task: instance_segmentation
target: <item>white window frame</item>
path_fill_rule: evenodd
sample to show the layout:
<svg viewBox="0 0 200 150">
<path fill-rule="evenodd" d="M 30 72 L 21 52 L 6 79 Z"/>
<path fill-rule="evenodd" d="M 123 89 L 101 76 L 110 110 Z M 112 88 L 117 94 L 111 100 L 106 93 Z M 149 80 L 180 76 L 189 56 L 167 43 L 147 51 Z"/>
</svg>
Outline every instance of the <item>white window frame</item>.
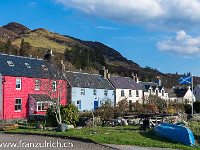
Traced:
<svg viewBox="0 0 200 150">
<path fill-rule="evenodd" d="M 77 107 L 80 111 L 81 107 L 81 100 L 77 100 Z"/>
<path fill-rule="evenodd" d="M 46 111 L 46 105 L 49 106 L 48 102 L 44 101 L 45 102 L 37 102 L 37 112 L 42 111 Z M 43 109 L 42 105 L 45 105 L 45 109 Z M 38 108 L 40 105 L 41 109 L 39 110 Z"/>
<path fill-rule="evenodd" d="M 96 97 L 97 93 L 96 89 L 93 89 L 93 95 L 95 95 Z"/>
<path fill-rule="evenodd" d="M 121 95 L 122 97 L 126 95 L 125 94 L 124 90 L 121 90 Z"/>
<path fill-rule="evenodd" d="M 35 80 L 35 90 L 40 90 L 40 80 L 36 79 Z M 36 87 L 37 87 L 37 88 L 36 89 Z"/>
<path fill-rule="evenodd" d="M 21 90 L 22 86 L 21 82 L 22 84 L 21 79 L 21 78 L 16 78 L 16 90 Z M 18 84 L 21 86 L 19 87 L 17 87 Z M 19 82 L 19 83 L 18 82 L 17 84 L 17 79 Z"/>
<path fill-rule="evenodd" d="M 104 96 L 108 96 L 108 90 L 104 90 Z"/>
<path fill-rule="evenodd" d="M 52 91 L 56 91 L 56 81 L 52 81 Z"/>
<path fill-rule="evenodd" d="M 22 110 L 22 98 L 15 98 L 15 112 L 21 112 Z M 17 109 L 16 111 L 16 106 L 21 106 L 21 109 Z M 21 101 L 21 103 L 16 103 L 16 101 L 17 99 Z"/>
<path fill-rule="evenodd" d="M 136 90 L 136 97 L 139 97 L 139 90 Z"/>
<path fill-rule="evenodd" d="M 81 95 L 85 95 L 85 89 L 81 88 Z"/>
<path fill-rule="evenodd" d="M 129 97 L 132 97 L 132 90 L 129 90 Z"/>
</svg>

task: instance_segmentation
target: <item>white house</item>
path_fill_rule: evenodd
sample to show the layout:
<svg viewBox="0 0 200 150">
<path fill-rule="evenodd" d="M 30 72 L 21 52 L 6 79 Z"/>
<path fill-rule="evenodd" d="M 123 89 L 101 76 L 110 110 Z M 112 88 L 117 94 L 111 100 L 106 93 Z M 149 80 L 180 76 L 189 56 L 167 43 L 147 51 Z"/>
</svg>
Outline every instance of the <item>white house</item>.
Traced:
<svg viewBox="0 0 200 150">
<path fill-rule="evenodd" d="M 169 92 L 169 100 L 173 101 L 177 103 L 185 103 L 192 104 L 192 98 L 194 103 L 196 100 L 196 99 L 190 87 L 190 86 L 185 87 L 181 87 L 177 86 L 178 87 L 174 87 L 170 90 L 168 90 Z"/>
<path fill-rule="evenodd" d="M 145 99 L 149 99 L 147 98 L 151 95 L 156 95 L 161 98 L 165 100 L 168 100 L 168 94 L 163 86 L 161 86 L 161 81 L 157 80 L 160 81 L 156 83 L 152 82 L 139 82 L 139 83 L 143 88 L 143 95 Z"/>
<path fill-rule="evenodd" d="M 111 82 L 115 89 L 115 104 L 118 104 L 118 102 L 124 99 L 127 99 L 128 102 L 138 102 L 142 103 L 142 100 L 143 94 L 141 86 L 132 79 L 133 78 L 127 77 L 111 76 L 109 79 L 110 83 Z"/>
</svg>

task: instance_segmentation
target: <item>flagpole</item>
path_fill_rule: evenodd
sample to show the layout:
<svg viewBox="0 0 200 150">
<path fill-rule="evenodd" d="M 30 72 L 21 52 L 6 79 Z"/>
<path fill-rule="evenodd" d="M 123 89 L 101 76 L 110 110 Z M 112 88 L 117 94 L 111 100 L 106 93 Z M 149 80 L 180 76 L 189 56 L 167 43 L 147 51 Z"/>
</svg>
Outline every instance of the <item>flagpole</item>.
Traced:
<svg viewBox="0 0 200 150">
<path fill-rule="evenodd" d="M 193 114 L 193 73 L 192 75 L 192 116 Z"/>
</svg>

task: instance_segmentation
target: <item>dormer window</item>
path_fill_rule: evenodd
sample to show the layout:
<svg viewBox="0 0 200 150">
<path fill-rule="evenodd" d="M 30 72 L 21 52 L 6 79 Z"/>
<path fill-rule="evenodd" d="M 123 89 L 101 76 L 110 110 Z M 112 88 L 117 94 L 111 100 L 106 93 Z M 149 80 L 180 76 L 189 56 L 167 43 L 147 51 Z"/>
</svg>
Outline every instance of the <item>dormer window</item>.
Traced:
<svg viewBox="0 0 200 150">
<path fill-rule="evenodd" d="M 48 68 L 44 65 L 42 65 L 42 67 L 44 70 L 48 70 Z"/>
<path fill-rule="evenodd" d="M 102 81 L 99 77 L 98 80 L 100 83 Z"/>
<path fill-rule="evenodd" d="M 12 61 L 7 61 L 8 65 L 12 67 L 14 67 L 14 65 Z"/>
<path fill-rule="evenodd" d="M 25 63 L 25 64 L 27 68 L 31 68 L 31 66 L 27 63 Z"/>
</svg>

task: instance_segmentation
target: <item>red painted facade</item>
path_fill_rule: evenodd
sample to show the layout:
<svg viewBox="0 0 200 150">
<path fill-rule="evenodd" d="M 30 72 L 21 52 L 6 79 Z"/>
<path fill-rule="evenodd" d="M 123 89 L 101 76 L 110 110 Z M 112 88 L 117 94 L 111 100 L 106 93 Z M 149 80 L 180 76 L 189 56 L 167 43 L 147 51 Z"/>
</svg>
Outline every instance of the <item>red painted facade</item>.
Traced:
<svg viewBox="0 0 200 150">
<path fill-rule="evenodd" d="M 26 118 L 29 113 L 29 94 L 48 94 L 41 85 L 40 90 L 35 90 L 35 80 L 34 78 L 22 77 L 16 77 L 6 76 L 2 76 L 3 79 L 4 77 L 6 82 L 3 82 L 2 85 L 2 103 L 1 116 L 1 120 L 9 119 L 22 118 Z M 22 100 L 21 111 L 15 111 L 15 99 L 17 98 L 21 98 Z M 62 93 L 62 98 L 61 103 L 64 105 L 68 104 L 67 103 L 67 87 Z M 16 78 L 20 78 L 21 80 L 21 90 L 17 90 L 16 87 Z M 40 111 L 36 112 L 34 113 L 36 114 L 45 114 L 45 111 Z M 48 82 L 47 79 L 41 79 L 39 80 L 44 81 Z M 62 81 L 66 84 L 67 84 L 66 81 Z M 4 117 L 3 115 L 4 113 Z"/>
</svg>

